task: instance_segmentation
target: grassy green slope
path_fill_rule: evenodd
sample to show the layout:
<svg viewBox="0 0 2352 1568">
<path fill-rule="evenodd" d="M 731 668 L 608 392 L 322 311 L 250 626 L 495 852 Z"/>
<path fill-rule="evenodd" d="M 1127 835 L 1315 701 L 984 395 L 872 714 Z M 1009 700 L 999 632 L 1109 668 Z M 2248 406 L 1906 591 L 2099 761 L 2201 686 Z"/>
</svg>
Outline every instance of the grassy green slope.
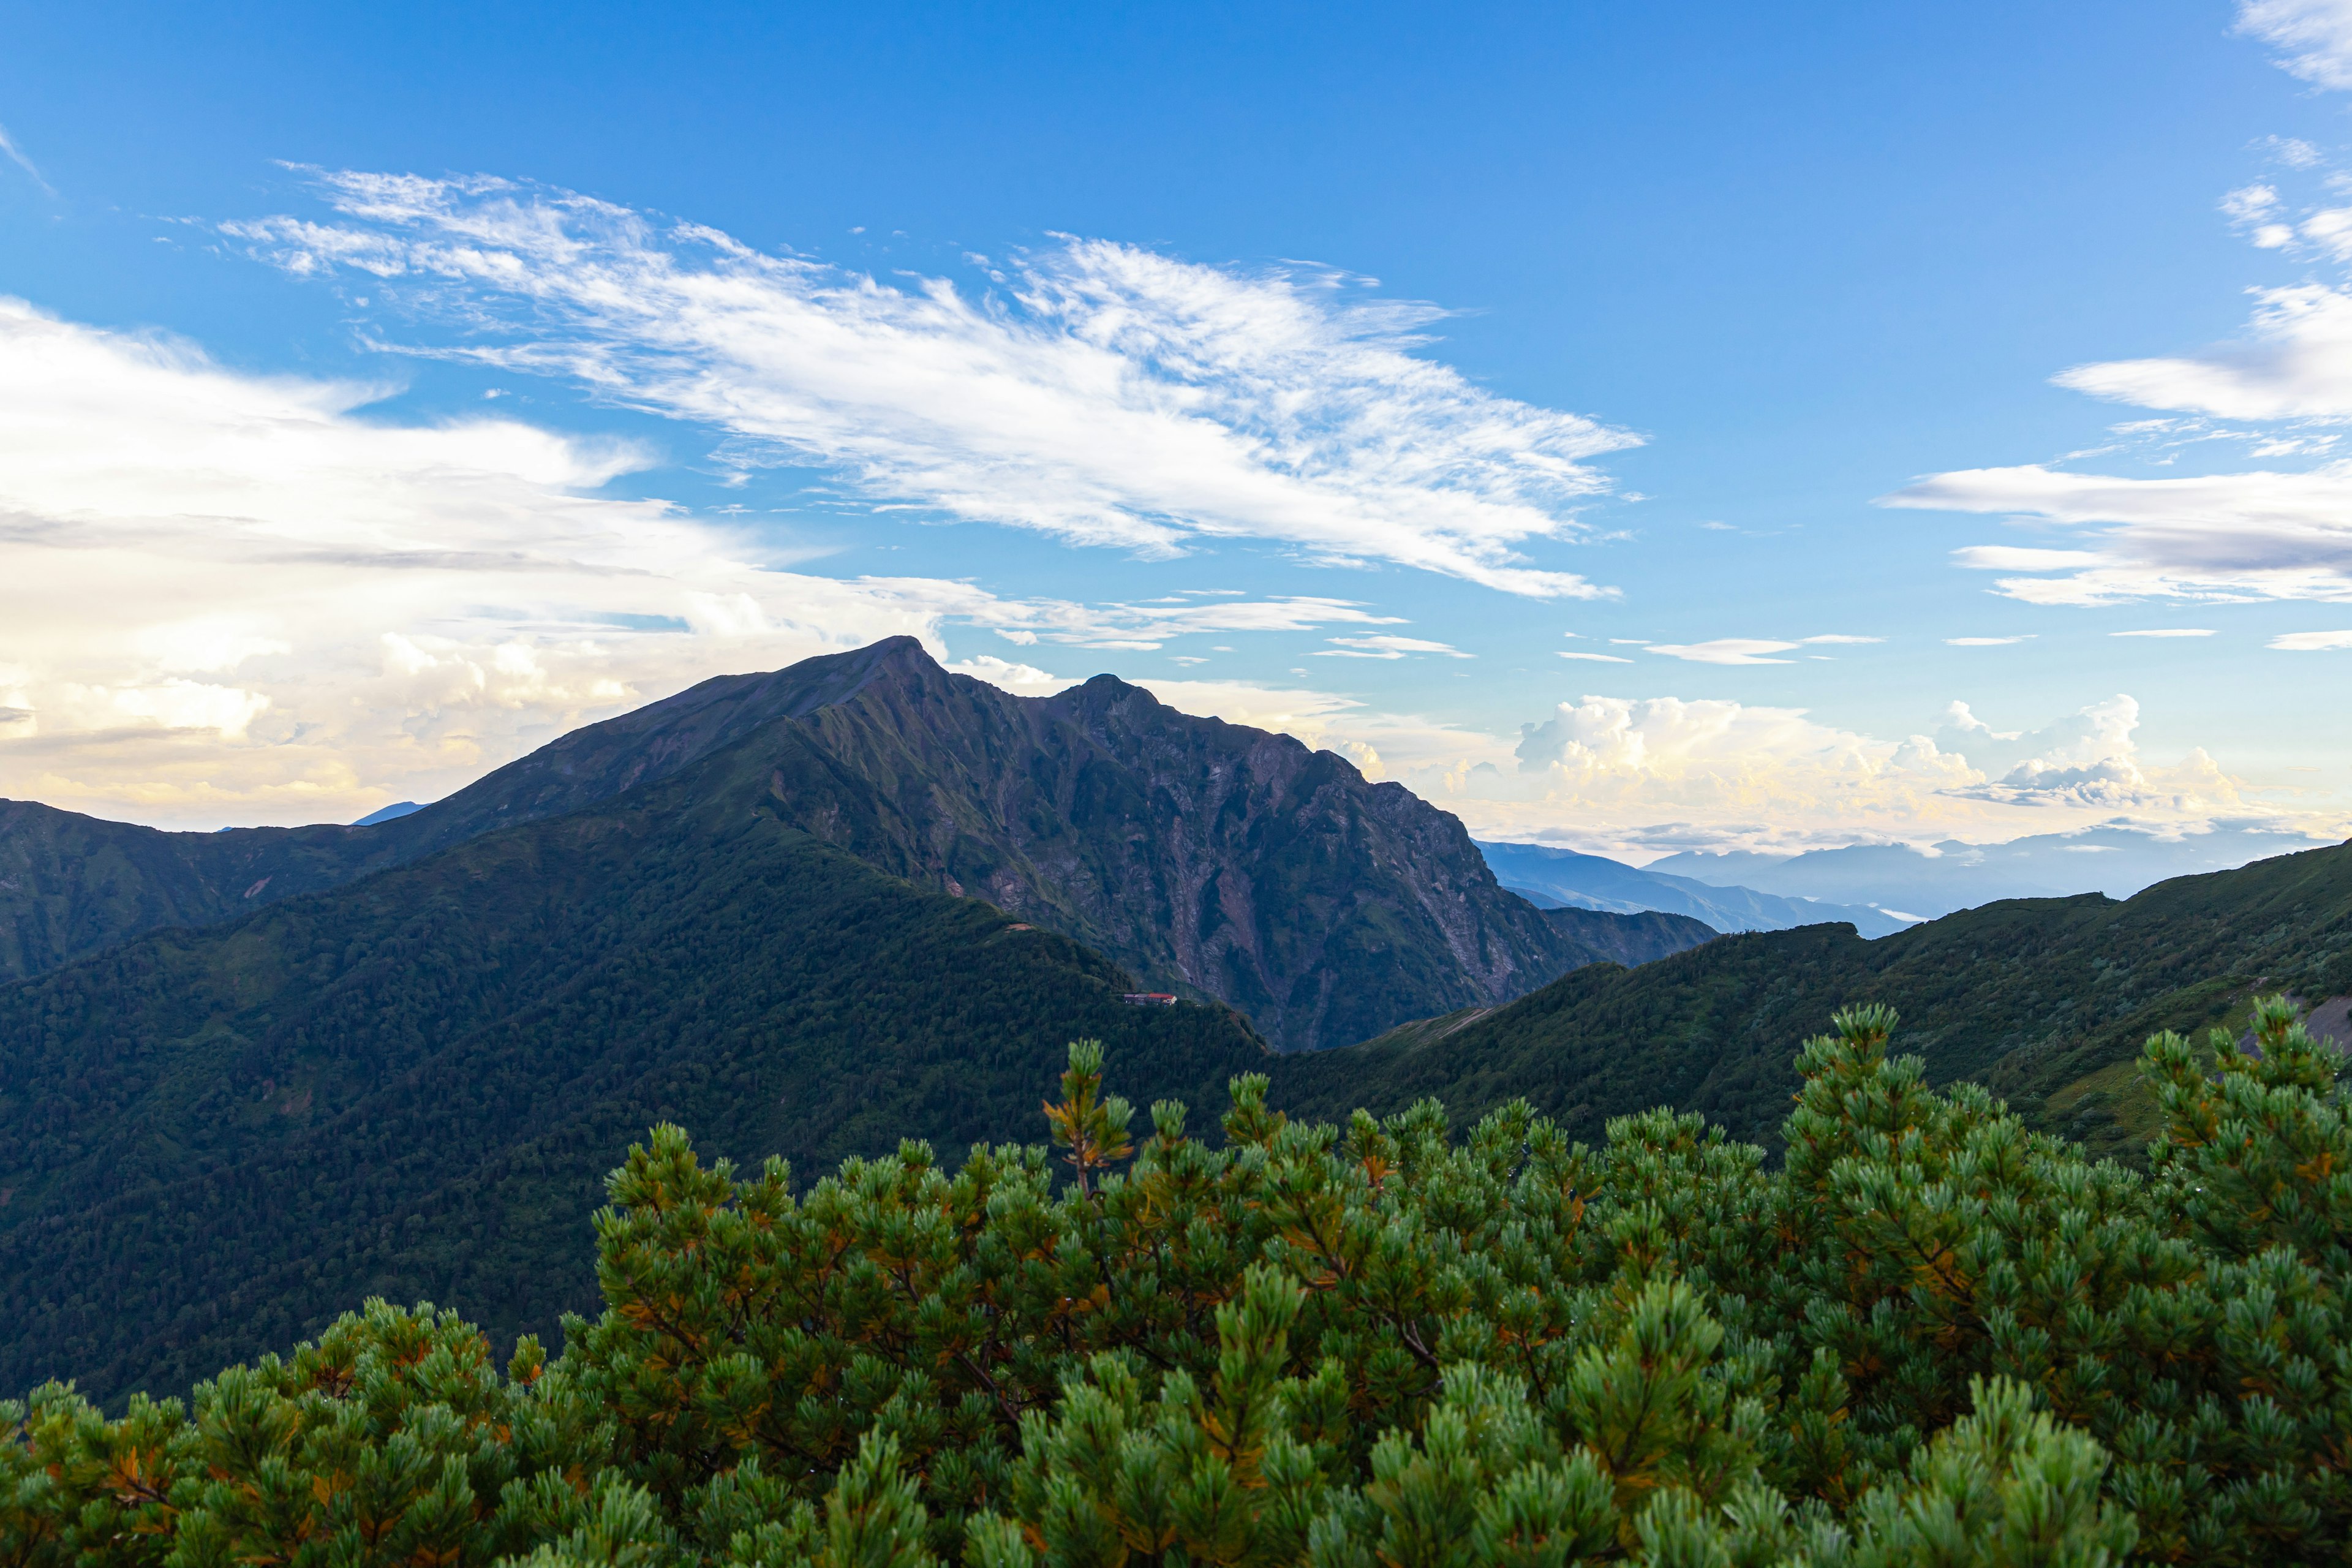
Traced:
<svg viewBox="0 0 2352 1568">
<path fill-rule="evenodd" d="M 2118 1067 L 2151 1031 L 2229 1022 L 2257 986 L 2316 999 L 2352 992 L 2352 844 L 2159 884 L 2122 903 L 2099 896 L 1997 902 L 1867 943 L 1843 924 L 1731 936 L 1633 970 L 1594 965 L 1450 1031 L 1412 1026 L 1352 1048 L 1281 1063 L 1276 1095 L 1290 1109 L 1329 1117 L 1360 1103 L 1385 1111 L 1430 1095 L 1466 1117 L 1523 1094 L 1580 1137 L 1596 1137 L 1608 1117 L 1664 1103 L 1705 1112 L 1744 1140 L 1770 1141 L 1794 1090 L 1793 1047 L 1842 1005 L 1884 1000 L 1903 1012 L 1905 1042 L 1926 1057 L 1932 1079 L 1980 1079 L 2029 1112 L 2106 1152 L 2130 1152 L 2147 1124 Z"/>
<path fill-rule="evenodd" d="M 593 1302 L 588 1226 L 603 1173 L 651 1121 L 677 1120 L 711 1150 L 750 1160 L 779 1152 L 810 1170 L 922 1135 L 953 1155 L 972 1140 L 1036 1133 L 1038 1097 L 1072 1036 L 1102 1037 L 1130 1096 L 1200 1096 L 1263 1060 L 1263 1045 L 1224 1008 L 1127 1008 L 1124 973 L 1084 948 L 976 901 L 921 891 L 777 821 L 755 754 L 726 753 L 609 806 L 506 830 L 344 889 L 277 905 L 233 926 L 159 933 L 0 994 L 0 1387 L 73 1374 L 93 1392 L 167 1387 L 304 1334 L 369 1293 L 443 1300 L 502 1334 L 551 1328 L 561 1310 Z"/>
</svg>

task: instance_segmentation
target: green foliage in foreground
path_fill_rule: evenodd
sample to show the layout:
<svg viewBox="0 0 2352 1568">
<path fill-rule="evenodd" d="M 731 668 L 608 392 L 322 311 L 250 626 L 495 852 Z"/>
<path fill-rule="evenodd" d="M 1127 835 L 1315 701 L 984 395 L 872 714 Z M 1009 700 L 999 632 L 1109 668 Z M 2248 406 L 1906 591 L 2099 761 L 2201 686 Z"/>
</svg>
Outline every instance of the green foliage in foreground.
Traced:
<svg viewBox="0 0 2352 1568">
<path fill-rule="evenodd" d="M 845 1166 L 796 1198 L 781 1161 L 748 1176 L 700 1165 L 675 1127 L 630 1152 L 598 1225 L 602 1319 L 572 1321 L 555 1363 L 527 1340 L 501 1376 L 482 1336 L 450 1315 L 372 1304 L 310 1344 L 109 1420 L 58 1384 L 0 1410 L 0 1568 L 716 1565 L 725 1568 L 1118 1568 L 1130 1562 L 1384 1568 L 1627 1561 L 1661 1564 L 2259 1563 L 2339 1559 L 2352 1541 L 2352 1117 L 2334 1089 L 2337 1062 L 2274 1000 L 2260 1010 L 2257 1056 L 2158 1036 L 2142 1060 L 2168 1126 L 2144 1174 L 2030 1131 L 1977 1087 L 1928 1091 L 1917 1058 L 1888 1058 L 1885 1010 L 1852 1009 L 1806 1048 L 1780 1169 L 1690 1115 L 1622 1118 L 1594 1150 L 1514 1104 L 1453 1145 L 1436 1105 L 1336 1128 L 1289 1122 L 1265 1107 L 1263 1079 L 1237 1079 L 1219 1150 L 1186 1135 L 1181 1106 L 1155 1105 L 1149 1137 L 1101 1084 L 1098 1047 L 1074 1047 L 1046 1148 L 981 1148 L 952 1175 L 921 1145 Z"/>
</svg>

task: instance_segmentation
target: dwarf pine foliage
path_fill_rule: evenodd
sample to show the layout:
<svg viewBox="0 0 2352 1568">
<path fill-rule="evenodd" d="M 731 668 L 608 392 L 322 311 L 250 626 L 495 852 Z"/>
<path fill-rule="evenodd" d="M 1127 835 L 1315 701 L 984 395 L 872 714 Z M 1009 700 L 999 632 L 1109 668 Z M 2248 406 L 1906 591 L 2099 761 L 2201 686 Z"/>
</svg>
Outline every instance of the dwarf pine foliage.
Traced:
<svg viewBox="0 0 2352 1568">
<path fill-rule="evenodd" d="M 1338 1128 L 1286 1121 L 1254 1077 L 1234 1081 L 1219 1146 L 1189 1135 L 1181 1104 L 1154 1105 L 1148 1136 L 1105 1083 L 1099 1047 L 1073 1046 L 1045 1147 L 978 1148 L 952 1173 L 916 1142 L 796 1191 L 780 1161 L 752 1173 L 698 1163 L 683 1131 L 664 1126 L 614 1174 L 597 1233 L 603 1316 L 569 1321 L 560 1359 L 526 1339 L 501 1371 L 481 1335 L 451 1314 L 372 1302 L 306 1345 L 110 1418 L 58 1384 L 0 1407 L 0 1568 L 1124 1568 L 1129 1564 L 1564 1568 L 1575 1563 L 1894 1565 L 2337 1563 L 2352 1549 L 2352 1139 L 2335 1058 L 2279 999 L 2258 1005 L 2254 1050 L 2157 1037 L 2141 1064 L 2168 1125 L 2143 1173 L 2030 1131 L 1978 1088 L 1927 1089 L 1917 1060 L 1887 1055 L 1893 1015 L 1860 1007 L 1806 1046 L 1782 1163 L 1665 1110 L 1614 1121 L 1598 1150 L 1513 1105 L 1454 1142 L 1436 1104 Z"/>
</svg>

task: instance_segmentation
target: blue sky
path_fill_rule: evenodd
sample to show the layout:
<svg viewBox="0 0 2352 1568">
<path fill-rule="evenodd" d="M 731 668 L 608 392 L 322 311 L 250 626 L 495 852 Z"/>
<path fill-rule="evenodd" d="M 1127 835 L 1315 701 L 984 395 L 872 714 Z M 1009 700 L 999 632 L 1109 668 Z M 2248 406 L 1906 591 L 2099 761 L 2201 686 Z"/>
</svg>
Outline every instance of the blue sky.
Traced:
<svg viewBox="0 0 2352 1568">
<path fill-rule="evenodd" d="M 2341 423 L 2352 415 L 2352 224 L 2341 223 L 2352 8 L 2328 0 L 2137 5 L 1610 7 L 781 7 L 21 8 L 0 71 L 0 793 L 171 826 L 332 819 L 445 791 L 564 729 L 701 679 L 911 630 L 960 668 L 1035 693 L 1108 668 L 1188 708 L 1293 729 L 1499 833 L 1615 853 L 2011 837 L 2124 820 L 2169 834 L 2226 821 L 2342 837 L 2352 750 L 2334 715 L 2352 658 Z"/>
</svg>

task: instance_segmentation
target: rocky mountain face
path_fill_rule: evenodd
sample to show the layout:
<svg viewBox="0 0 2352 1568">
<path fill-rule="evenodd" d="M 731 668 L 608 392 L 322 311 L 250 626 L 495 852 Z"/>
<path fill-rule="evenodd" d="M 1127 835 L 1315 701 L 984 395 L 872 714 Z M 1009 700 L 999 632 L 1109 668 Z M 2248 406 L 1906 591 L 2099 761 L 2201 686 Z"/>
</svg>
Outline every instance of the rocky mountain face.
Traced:
<svg viewBox="0 0 2352 1568">
<path fill-rule="evenodd" d="M 422 811 L 374 825 L 173 835 L 10 802 L 0 827 L 0 974 L 33 974 L 157 927 L 205 924 L 413 860 L 496 829 L 612 801 L 723 750 L 757 748 L 780 818 L 898 877 L 990 902 L 1096 947 L 1155 987 L 1230 1003 L 1281 1050 L 1312 1049 L 1360 1040 L 1412 1018 L 1511 999 L 1586 962 L 1661 956 L 1713 936 L 1705 925 L 1542 911 L 1500 887 L 1458 821 L 1393 784 L 1370 784 L 1345 760 L 1281 735 L 1183 714 L 1108 675 L 1050 699 L 1024 699 L 943 669 L 908 637 L 764 674 L 723 678 L 564 737 Z"/>
<path fill-rule="evenodd" d="M 1154 985 L 1234 1005 L 1280 1050 L 1313 1049 L 1359 1040 L 1411 1017 L 1511 998 L 1578 964 L 1659 946 L 1676 951 L 1714 934 L 1696 921 L 1668 930 L 1557 921 L 1498 886 L 1459 822 L 1393 784 L 1370 784 L 1347 761 L 1283 735 L 1179 713 L 1139 689 L 1106 675 L 1050 699 L 1024 699 L 940 668 L 911 638 L 877 645 L 855 689 L 761 737 L 772 752 L 772 795 L 786 819 L 898 876 L 986 900 L 1097 947 Z"/>
</svg>

